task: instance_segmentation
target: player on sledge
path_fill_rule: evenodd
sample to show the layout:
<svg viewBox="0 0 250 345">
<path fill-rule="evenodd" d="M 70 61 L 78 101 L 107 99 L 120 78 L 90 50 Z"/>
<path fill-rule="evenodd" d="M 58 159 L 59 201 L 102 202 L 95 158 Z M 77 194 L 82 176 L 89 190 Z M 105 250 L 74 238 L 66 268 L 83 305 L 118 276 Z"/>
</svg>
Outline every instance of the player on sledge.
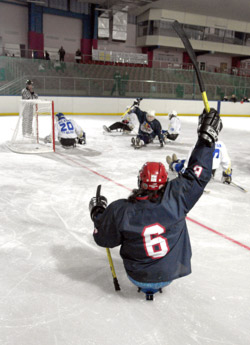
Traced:
<svg viewBox="0 0 250 345">
<path fill-rule="evenodd" d="M 213 157 L 212 172 L 211 177 L 214 178 L 217 169 L 221 166 L 222 170 L 222 182 L 228 184 L 232 183 L 232 175 L 231 160 L 228 154 L 227 149 L 225 145 L 222 141 L 216 140 L 215 145 L 215 149 L 213 153 Z M 179 173 L 183 173 L 186 169 L 193 147 L 189 152 L 187 158 L 181 160 L 177 158 L 176 154 L 173 154 L 172 157 L 168 156 L 166 158 L 170 170 Z M 204 112 L 200 115 L 198 125 L 198 129 L 201 124 L 202 118 L 206 112 Z M 222 122 L 221 124 L 221 130 L 222 128 Z"/>
<path fill-rule="evenodd" d="M 211 109 L 209 113 L 204 116 L 198 131 L 198 140 L 189 160 L 187 168 L 183 174 L 168 182 L 168 175 L 163 163 L 149 162 L 143 165 L 138 177 L 138 189 L 134 189 L 128 199 L 120 199 L 113 202 L 107 207 L 107 199 L 103 196 L 92 198 L 89 205 L 90 214 L 95 226 L 93 237 L 95 241 L 99 246 L 112 248 L 117 246 L 121 246 L 120 252 L 129 280 L 146 294 L 147 299 L 153 299 L 153 294 L 159 291 L 174 280 L 187 275 L 191 274 L 191 247 L 185 217 L 199 199 L 211 176 L 214 145 L 221 128 L 221 120 L 215 109 Z"/>
<path fill-rule="evenodd" d="M 55 131 L 55 138 L 58 138 L 58 140 L 63 147 L 68 148 L 72 148 L 76 146 L 76 143 L 81 144 L 86 144 L 86 135 L 85 133 L 79 125 L 74 120 L 66 118 L 64 114 L 62 113 L 57 113 L 55 116 L 56 120 Z M 51 142 L 51 135 L 49 135 L 44 139 L 45 143 L 50 142 Z"/>
<path fill-rule="evenodd" d="M 116 122 L 110 126 L 108 127 L 104 125 L 103 128 L 106 132 L 111 133 L 112 131 L 116 131 L 119 130 L 126 134 L 131 133 L 133 132 L 138 124 L 137 116 L 133 111 L 130 106 L 127 106 L 126 108 L 126 112 L 124 116 L 122 116 L 121 121 Z"/>
<path fill-rule="evenodd" d="M 163 135 L 165 139 L 165 141 L 175 141 L 179 135 L 181 130 L 181 122 L 176 111 L 174 110 L 173 110 L 168 113 L 169 123 L 168 130 L 162 130 Z"/>
<path fill-rule="evenodd" d="M 161 147 L 165 146 L 164 145 L 164 138 L 162 132 L 162 127 L 160 123 L 155 117 L 155 111 L 153 110 L 144 111 L 140 110 L 139 106 L 140 104 L 140 100 L 138 99 L 134 102 L 133 107 L 133 111 L 137 116 L 139 123 L 139 130 L 138 134 L 135 139 L 134 136 L 131 140 L 132 146 L 134 146 L 134 148 L 140 148 L 148 144 L 153 142 L 154 138 L 157 136 L 159 140 L 160 146 Z"/>
</svg>

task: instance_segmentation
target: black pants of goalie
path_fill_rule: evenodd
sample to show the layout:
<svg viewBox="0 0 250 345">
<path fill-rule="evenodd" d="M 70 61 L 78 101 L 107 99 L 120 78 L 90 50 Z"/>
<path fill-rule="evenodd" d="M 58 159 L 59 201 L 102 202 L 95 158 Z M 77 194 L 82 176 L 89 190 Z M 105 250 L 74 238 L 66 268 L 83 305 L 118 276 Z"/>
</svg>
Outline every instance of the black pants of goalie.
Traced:
<svg viewBox="0 0 250 345">
<path fill-rule="evenodd" d="M 117 122 L 115 123 L 110 126 L 109 125 L 110 130 L 122 129 L 124 131 L 131 131 L 131 128 L 126 124 L 121 122 Z"/>
<path fill-rule="evenodd" d="M 61 138 L 59 141 L 62 146 L 69 147 L 74 147 L 76 146 L 76 142 L 75 138 Z"/>
</svg>

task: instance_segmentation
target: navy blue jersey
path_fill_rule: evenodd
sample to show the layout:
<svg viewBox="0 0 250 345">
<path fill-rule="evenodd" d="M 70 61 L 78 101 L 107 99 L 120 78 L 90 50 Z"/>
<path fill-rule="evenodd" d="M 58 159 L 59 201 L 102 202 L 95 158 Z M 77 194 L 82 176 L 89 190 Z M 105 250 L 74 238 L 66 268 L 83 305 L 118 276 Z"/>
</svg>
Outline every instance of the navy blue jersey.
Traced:
<svg viewBox="0 0 250 345">
<path fill-rule="evenodd" d="M 139 135 L 143 136 L 148 135 L 153 139 L 158 135 L 159 141 L 163 141 L 162 128 L 160 122 L 156 119 L 155 119 L 152 121 L 148 121 L 146 117 L 147 112 L 143 111 L 141 111 L 138 107 L 134 107 L 133 111 L 137 116 L 139 123 L 140 123 L 139 128 Z"/>
<path fill-rule="evenodd" d="M 175 179 L 167 183 L 163 197 L 155 203 L 142 198 L 134 203 L 130 202 L 126 199 L 120 199 L 110 204 L 102 214 L 98 214 L 94 220 L 95 227 L 94 234 L 94 238 L 97 244 L 104 247 L 113 247 L 121 245 L 120 252 L 127 274 L 138 282 L 163 282 L 173 280 L 191 273 L 191 247 L 185 217 L 201 196 L 206 185 L 211 177 L 213 153 L 214 147 L 208 147 L 199 139 L 190 158 L 188 166 L 184 173 Z"/>
</svg>

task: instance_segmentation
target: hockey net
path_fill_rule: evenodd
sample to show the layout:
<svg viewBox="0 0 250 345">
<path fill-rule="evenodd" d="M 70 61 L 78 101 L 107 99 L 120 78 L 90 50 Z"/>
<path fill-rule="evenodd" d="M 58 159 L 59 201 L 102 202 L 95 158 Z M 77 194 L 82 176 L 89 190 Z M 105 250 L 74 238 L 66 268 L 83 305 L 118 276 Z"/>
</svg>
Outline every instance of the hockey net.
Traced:
<svg viewBox="0 0 250 345">
<path fill-rule="evenodd" d="M 36 99 L 37 100 L 20 100 L 19 109 L 19 116 L 17 124 L 11 140 L 7 145 L 13 151 L 19 153 L 44 153 L 51 152 L 55 151 L 54 119 L 54 105 L 53 101 Z M 51 139 L 49 143 L 44 138 L 50 134 Z"/>
</svg>

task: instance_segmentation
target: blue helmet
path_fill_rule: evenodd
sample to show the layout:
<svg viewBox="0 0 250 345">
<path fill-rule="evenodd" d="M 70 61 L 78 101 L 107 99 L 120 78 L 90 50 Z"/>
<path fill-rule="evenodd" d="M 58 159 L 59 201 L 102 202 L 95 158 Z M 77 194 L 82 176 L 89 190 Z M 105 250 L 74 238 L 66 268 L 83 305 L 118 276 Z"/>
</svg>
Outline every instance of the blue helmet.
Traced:
<svg viewBox="0 0 250 345">
<path fill-rule="evenodd" d="M 61 119 L 65 119 L 65 117 L 63 113 L 58 113 L 57 112 L 56 117 L 59 122 Z"/>
</svg>

